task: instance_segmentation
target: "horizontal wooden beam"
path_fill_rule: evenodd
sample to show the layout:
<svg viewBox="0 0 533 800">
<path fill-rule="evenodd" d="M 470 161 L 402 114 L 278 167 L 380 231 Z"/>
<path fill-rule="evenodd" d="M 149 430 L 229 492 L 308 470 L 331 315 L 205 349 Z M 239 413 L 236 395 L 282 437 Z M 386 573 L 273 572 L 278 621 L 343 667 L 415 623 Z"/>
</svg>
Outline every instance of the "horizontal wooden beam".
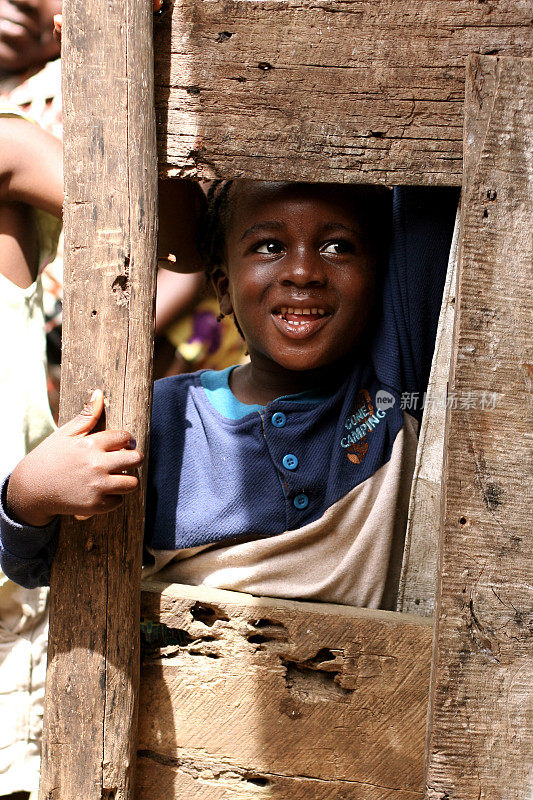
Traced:
<svg viewBox="0 0 533 800">
<path fill-rule="evenodd" d="M 262 179 L 380 182 L 395 184 L 461 184 L 462 144 L 465 61 L 470 52 L 531 56 L 531 8 L 528 0 L 506 0 L 496 3 L 473 0 L 278 0 L 183 0 L 163 19 L 156 36 L 156 98 L 160 166 L 165 173 L 195 177 L 243 177 Z"/>
<path fill-rule="evenodd" d="M 258 800 L 338 800 L 343 797 L 367 800 L 421 800 L 424 740 L 427 709 L 432 628 L 430 620 L 405 614 L 357 609 L 345 606 L 288 601 L 196 587 L 155 583 L 146 585 L 142 597 L 142 617 L 154 623 L 147 633 L 148 644 L 141 672 L 137 798 L 154 800 Z"/>
</svg>

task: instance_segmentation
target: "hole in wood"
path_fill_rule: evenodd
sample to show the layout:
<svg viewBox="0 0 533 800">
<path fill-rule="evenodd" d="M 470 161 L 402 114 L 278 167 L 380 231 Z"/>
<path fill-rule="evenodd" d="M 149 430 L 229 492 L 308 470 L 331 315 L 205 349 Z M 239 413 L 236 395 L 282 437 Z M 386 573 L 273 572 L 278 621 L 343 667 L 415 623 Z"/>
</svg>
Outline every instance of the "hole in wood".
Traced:
<svg viewBox="0 0 533 800">
<path fill-rule="evenodd" d="M 245 780 L 249 783 L 258 786 L 269 786 L 269 781 L 265 777 L 259 776 L 253 776 L 246 775 Z"/>
<path fill-rule="evenodd" d="M 459 520 L 460 525 L 465 525 L 467 522 L 467 520 L 463 515 Z"/>
<path fill-rule="evenodd" d="M 164 647 L 170 645 L 178 645 L 183 646 L 193 642 L 192 638 L 187 631 L 176 628 L 171 628 L 161 623 L 156 623 L 150 620 L 143 619 L 141 622 L 141 641 L 144 646 L 153 648 Z"/>
<path fill-rule="evenodd" d="M 345 698 L 353 692 L 353 688 L 346 688 L 339 683 L 341 668 L 333 669 L 327 668 L 321 669 L 311 662 L 313 661 L 300 662 L 283 659 L 280 661 L 286 669 L 285 678 L 286 685 L 289 692 L 305 702 L 314 702 L 326 699 Z"/>
<path fill-rule="evenodd" d="M 222 43 L 229 40 L 232 37 L 233 33 L 227 31 L 223 31 L 218 33 L 216 40 L 217 43 Z"/>
<path fill-rule="evenodd" d="M 121 274 L 117 276 L 113 282 L 112 287 L 113 296 L 118 305 L 121 306 L 127 305 L 129 301 L 129 280 L 128 275 Z M 129 265 L 129 259 L 126 259 L 127 265 Z"/>
<path fill-rule="evenodd" d="M 323 648 L 317 652 L 314 658 L 310 659 L 308 663 L 310 664 L 319 664 L 324 662 L 329 661 L 335 660 L 336 656 L 329 648 Z"/>
<path fill-rule="evenodd" d="M 266 62 L 259 62 L 257 67 L 261 70 L 266 71 L 273 69 L 273 67 L 270 63 Z"/>
<path fill-rule="evenodd" d="M 265 636 L 261 634 L 254 634 L 247 636 L 248 643 L 249 642 L 253 644 L 262 644 L 271 640 L 270 637 Z"/>
<path fill-rule="evenodd" d="M 223 614 L 220 610 L 215 607 L 196 602 L 190 610 L 191 615 L 193 619 L 202 623 L 207 626 L 211 627 L 218 620 L 228 621 L 228 617 Z"/>
<path fill-rule="evenodd" d="M 286 627 L 281 623 L 277 621 L 271 620 L 267 618 L 261 618 L 252 622 L 254 627 L 259 629 L 262 628 L 277 628 L 286 631 Z"/>
</svg>

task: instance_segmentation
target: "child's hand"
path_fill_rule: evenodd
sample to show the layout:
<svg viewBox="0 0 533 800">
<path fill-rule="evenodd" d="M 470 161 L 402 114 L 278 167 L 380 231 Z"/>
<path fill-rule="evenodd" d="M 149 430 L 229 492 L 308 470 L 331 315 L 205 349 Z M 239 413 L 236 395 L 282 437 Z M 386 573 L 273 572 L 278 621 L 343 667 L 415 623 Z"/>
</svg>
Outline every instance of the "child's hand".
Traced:
<svg viewBox="0 0 533 800">
<path fill-rule="evenodd" d="M 58 515 L 74 515 L 84 518 L 113 510 L 121 504 L 123 495 L 135 491 L 138 486 L 138 478 L 124 472 L 140 465 L 144 457 L 135 449 L 135 442 L 127 431 L 105 431 L 91 434 L 103 410 L 103 393 L 97 389 L 79 415 L 53 433 L 18 464 L 10 477 L 7 490 L 7 512 L 14 519 L 27 525 L 40 526 L 48 524 Z"/>
</svg>

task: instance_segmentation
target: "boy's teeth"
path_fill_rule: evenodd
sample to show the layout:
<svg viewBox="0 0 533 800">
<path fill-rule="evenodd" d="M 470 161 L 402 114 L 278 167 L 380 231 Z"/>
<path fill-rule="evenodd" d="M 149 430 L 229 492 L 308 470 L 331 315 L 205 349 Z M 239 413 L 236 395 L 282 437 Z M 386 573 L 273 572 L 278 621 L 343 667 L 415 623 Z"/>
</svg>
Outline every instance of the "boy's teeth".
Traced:
<svg viewBox="0 0 533 800">
<path fill-rule="evenodd" d="M 316 315 L 325 316 L 326 312 L 325 309 L 319 308 L 301 308 L 285 307 L 281 307 L 279 313 L 283 316 L 287 314 L 298 315 Z"/>
</svg>

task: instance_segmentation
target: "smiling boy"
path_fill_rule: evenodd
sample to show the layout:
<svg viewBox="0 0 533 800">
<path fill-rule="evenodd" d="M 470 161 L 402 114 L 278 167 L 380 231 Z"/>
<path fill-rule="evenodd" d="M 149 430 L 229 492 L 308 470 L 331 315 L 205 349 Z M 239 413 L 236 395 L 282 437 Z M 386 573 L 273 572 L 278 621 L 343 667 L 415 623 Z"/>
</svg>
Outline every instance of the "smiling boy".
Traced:
<svg viewBox="0 0 533 800">
<path fill-rule="evenodd" d="M 155 562 L 152 571 L 165 567 L 164 578 L 276 596 L 391 608 L 395 599 L 416 445 L 417 420 L 401 410 L 401 392 L 423 391 L 427 382 L 457 198 L 455 190 L 396 190 L 392 220 L 393 236 L 389 260 L 383 258 L 390 235 L 389 193 L 371 188 L 299 184 L 261 184 L 239 181 L 214 190 L 208 229 L 209 270 L 224 314 L 233 314 L 251 353 L 249 365 L 164 379 L 155 385 L 148 483 L 146 539 Z M 90 433 L 102 408 L 99 394 L 91 407 L 48 440 L 37 459 L 17 467 L 3 490 L 1 557 L 15 579 L 29 584 L 47 579 L 57 537 L 56 513 L 90 514 L 106 511 L 135 486 L 135 478 L 119 474 L 142 458 L 130 446 L 128 432 Z M 53 475 L 44 493 L 34 473 Z"/>
</svg>

